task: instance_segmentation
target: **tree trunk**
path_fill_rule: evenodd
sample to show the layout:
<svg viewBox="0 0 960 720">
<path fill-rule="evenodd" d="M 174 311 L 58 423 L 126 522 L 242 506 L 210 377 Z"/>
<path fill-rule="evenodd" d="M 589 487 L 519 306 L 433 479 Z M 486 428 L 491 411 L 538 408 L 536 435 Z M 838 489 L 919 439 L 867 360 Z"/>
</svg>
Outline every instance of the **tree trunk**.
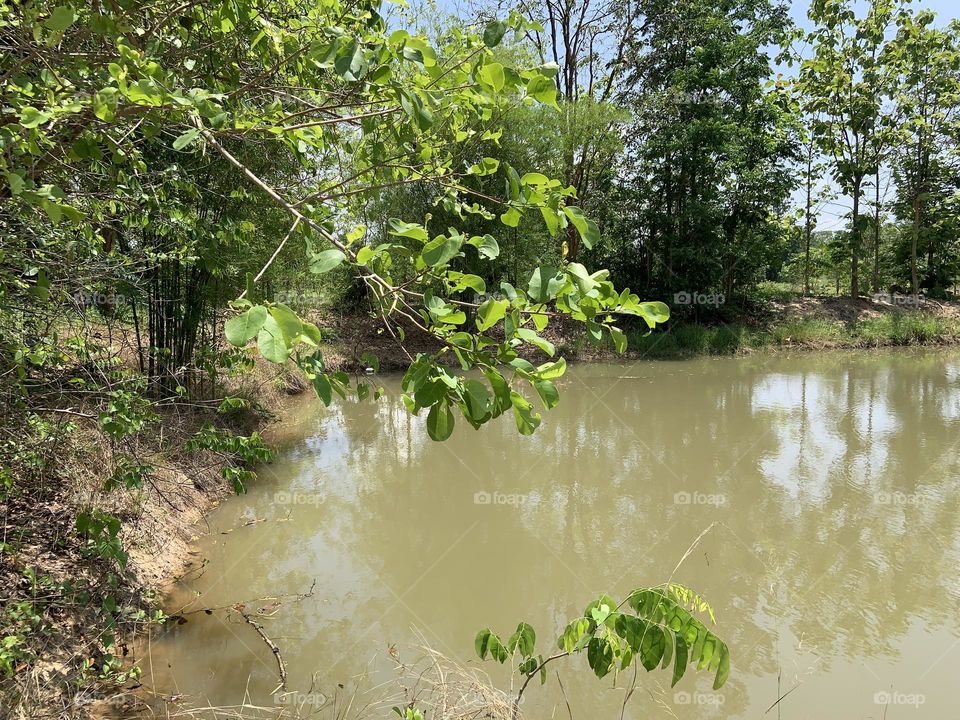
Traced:
<svg viewBox="0 0 960 720">
<path fill-rule="evenodd" d="M 813 145 L 811 144 L 808 152 L 806 182 L 805 234 L 804 291 L 805 296 L 810 296 L 810 265 L 812 221 L 811 213 L 812 201 L 812 179 L 811 175 L 812 171 Z"/>
<path fill-rule="evenodd" d="M 918 298 L 918 283 L 917 260 L 918 243 L 920 224 L 920 197 L 917 193 L 913 199 L 913 214 L 911 244 L 911 288 L 915 305 Z"/>
<path fill-rule="evenodd" d="M 880 239 L 881 235 L 880 218 L 880 170 L 878 165 L 876 175 L 874 225 L 874 256 L 872 285 L 874 293 L 880 293 Z"/>
<path fill-rule="evenodd" d="M 850 295 L 852 300 L 856 301 L 859 296 L 859 284 L 858 269 L 859 263 L 860 235 L 859 208 L 861 189 L 861 179 L 854 184 L 852 216 L 851 243 L 851 282 Z"/>
</svg>

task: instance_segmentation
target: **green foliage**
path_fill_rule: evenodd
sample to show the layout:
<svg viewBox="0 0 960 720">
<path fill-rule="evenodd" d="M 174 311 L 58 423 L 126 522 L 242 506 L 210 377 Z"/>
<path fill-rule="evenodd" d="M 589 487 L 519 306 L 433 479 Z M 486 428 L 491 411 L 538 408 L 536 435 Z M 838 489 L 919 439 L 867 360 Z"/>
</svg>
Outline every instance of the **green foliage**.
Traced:
<svg viewBox="0 0 960 720">
<path fill-rule="evenodd" d="M 517 672 L 525 678 L 514 704 L 518 706 L 529 681 L 538 676 L 542 685 L 546 680 L 546 664 L 561 658 L 586 652 L 587 662 L 598 678 L 627 669 L 635 660 L 648 672 L 673 665 L 672 684 L 677 684 L 689 666 L 715 673 L 713 688 L 718 690 L 726 681 L 730 672 L 730 657 L 728 647 L 693 614 L 706 612 L 713 621 L 713 612 L 708 603 L 690 589 L 674 584 L 659 587 L 635 590 L 620 604 L 605 594 L 587 605 L 582 615 L 569 622 L 556 642 L 559 652 L 546 657 L 536 652 L 536 633 L 530 625 L 521 622 L 506 643 L 488 628 L 479 631 L 475 639 L 475 650 L 481 661 L 490 658 L 502 664 L 514 657 L 518 659 Z"/>
<path fill-rule="evenodd" d="M 78 515 L 75 522 L 77 533 L 86 540 L 84 551 L 88 554 L 110 561 L 115 561 L 122 570 L 126 567 L 128 560 L 128 555 L 123 548 L 119 535 L 121 528 L 121 522 L 119 518 L 98 510 L 94 510 L 90 512 L 83 512 Z"/>
<path fill-rule="evenodd" d="M 232 484 L 236 493 L 245 493 L 247 484 L 255 477 L 252 467 L 269 460 L 273 457 L 273 452 L 264 442 L 259 433 L 255 432 L 248 436 L 238 435 L 227 429 L 218 428 L 208 421 L 186 442 L 186 450 L 193 452 L 204 450 L 219 454 L 230 462 L 221 469 L 222 476 Z"/>
<path fill-rule="evenodd" d="M 393 712 L 398 716 L 404 720 L 424 720 L 424 716 L 420 710 L 412 707 L 407 707 L 403 708 L 397 707 L 393 707 Z"/>
<path fill-rule="evenodd" d="M 37 613 L 36 604 L 31 601 L 19 601 L 7 603 L 0 614 L 0 677 L 12 677 L 19 669 L 21 665 L 32 663 L 36 658 L 28 643 L 32 636 L 45 630 L 45 623 L 41 615 Z"/>
</svg>

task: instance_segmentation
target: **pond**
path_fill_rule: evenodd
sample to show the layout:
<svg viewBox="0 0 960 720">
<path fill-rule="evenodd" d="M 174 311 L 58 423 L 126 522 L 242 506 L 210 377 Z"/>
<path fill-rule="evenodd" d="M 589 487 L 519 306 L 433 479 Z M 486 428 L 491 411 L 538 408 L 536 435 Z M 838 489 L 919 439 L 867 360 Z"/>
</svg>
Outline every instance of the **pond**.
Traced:
<svg viewBox="0 0 960 720">
<path fill-rule="evenodd" d="M 280 649 L 289 675 L 287 689 L 322 717 L 335 717 L 358 687 L 354 705 L 343 717 L 385 717 L 387 713 L 364 708 L 422 643 L 469 667 L 478 666 L 509 691 L 508 673 L 473 656 L 473 635 L 486 625 L 506 636 L 524 619 L 538 631 L 538 647 L 547 654 L 565 624 L 602 591 L 621 599 L 633 588 L 673 580 L 694 588 L 714 606 L 718 633 L 730 646 L 733 667 L 728 685 L 714 693 L 709 676 L 691 671 L 672 689 L 668 672 L 640 673 L 623 718 L 738 718 L 770 716 L 789 718 L 948 717 L 957 711 L 953 679 L 960 652 L 958 440 L 960 436 L 960 353 L 930 351 L 809 354 L 571 367 L 561 382 L 561 401 L 532 437 L 520 437 L 508 416 L 476 432 L 461 422 L 445 444 L 427 439 L 424 418 L 410 417 L 399 399 L 399 377 L 380 378 L 388 393 L 378 404 L 345 402 L 328 409 L 309 397 L 298 400 L 274 439 L 282 450 L 245 495 L 228 500 L 212 514 L 198 549 L 207 562 L 202 572 L 181 584 L 171 603 L 187 604 L 187 622 L 154 641 L 144 683 L 204 704 L 233 705 L 243 700 L 275 707 L 278 669 L 267 645 L 235 611 L 195 612 L 244 602 Z M 524 717 L 619 718 L 633 672 L 598 681 L 582 658 L 555 662 L 546 685 L 531 684 L 523 704 Z M 257 598 L 307 593 L 275 607 Z"/>
</svg>

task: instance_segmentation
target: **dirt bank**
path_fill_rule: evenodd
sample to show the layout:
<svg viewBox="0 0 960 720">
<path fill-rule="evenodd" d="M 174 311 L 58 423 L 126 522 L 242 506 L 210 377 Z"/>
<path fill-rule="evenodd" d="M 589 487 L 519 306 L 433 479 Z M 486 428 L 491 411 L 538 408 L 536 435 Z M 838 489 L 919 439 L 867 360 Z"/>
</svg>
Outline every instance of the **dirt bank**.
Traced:
<svg viewBox="0 0 960 720">
<path fill-rule="evenodd" d="M 253 401 L 247 410 L 226 414 L 217 412 L 217 403 L 175 402 L 155 408 L 157 416 L 123 453 L 152 468 L 140 486 L 105 489 L 105 479 L 124 460 L 102 428 L 96 405 L 80 396 L 63 396 L 61 405 L 37 414 L 47 441 L 56 445 L 35 449 L 49 460 L 39 469 L 31 467 L 29 457 L 11 462 L 12 484 L 0 495 L 3 530 L 0 539 L 0 582 L 3 586 L 0 619 L 3 638 L 14 638 L 3 650 L 4 673 L 0 674 L 0 718 L 23 720 L 125 716 L 136 702 L 126 691 L 137 688 L 137 677 L 128 673 L 134 661 L 135 636 L 164 619 L 159 602 L 167 587 L 200 561 L 191 551 L 197 528 L 206 513 L 235 490 L 222 471 L 236 462 L 227 453 L 206 449 L 187 449 L 187 442 L 204 424 L 246 435 L 269 424 L 288 393 L 302 392 L 305 384 L 296 375 L 267 366 L 234 381 L 230 391 Z M 115 532 L 108 526 L 97 543 L 107 547 L 116 538 L 116 551 L 93 548 L 80 532 L 79 522 L 95 522 L 106 514 L 121 521 Z"/>
</svg>

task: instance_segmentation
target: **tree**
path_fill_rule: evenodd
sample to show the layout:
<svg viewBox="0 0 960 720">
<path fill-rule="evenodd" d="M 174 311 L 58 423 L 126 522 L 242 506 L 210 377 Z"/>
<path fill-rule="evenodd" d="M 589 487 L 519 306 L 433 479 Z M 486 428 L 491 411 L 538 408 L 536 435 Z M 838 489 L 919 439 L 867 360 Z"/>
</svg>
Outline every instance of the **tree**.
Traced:
<svg viewBox="0 0 960 720">
<path fill-rule="evenodd" d="M 632 265 L 644 268 L 644 278 L 630 277 L 629 282 L 662 292 L 715 290 L 728 294 L 761 275 L 783 240 L 779 218 L 792 183 L 787 164 L 795 149 L 787 125 L 787 106 L 777 85 L 767 86 L 771 63 L 764 47 L 779 40 L 790 22 L 782 8 L 769 2 L 675 3 L 649 0 L 640 4 L 646 21 L 627 53 L 632 69 L 627 98 L 635 119 L 629 130 L 625 192 L 632 219 L 626 225 L 621 252 L 626 255 L 642 254 Z"/>
<path fill-rule="evenodd" d="M 630 69 L 624 55 L 639 27 L 641 3 L 634 0 L 523 0 L 518 7 L 529 22 L 522 35 L 541 63 L 558 68 L 555 79 L 560 109 L 559 121 L 562 168 L 560 175 L 564 183 L 575 191 L 568 203 L 595 210 L 603 205 L 603 194 L 598 191 L 606 171 L 617 156 L 621 126 L 626 118 L 615 104 L 624 89 L 622 84 Z M 565 252 L 571 262 L 579 259 L 581 244 L 590 249 L 592 241 L 586 240 L 570 225 L 563 237 Z M 493 6 L 502 8 L 505 3 L 499 2 Z"/>
<path fill-rule="evenodd" d="M 864 181 L 869 174 L 876 171 L 878 154 L 874 138 L 880 127 L 885 75 L 882 62 L 886 30 L 893 18 L 894 6 L 892 0 L 873 0 L 865 17 L 857 20 L 850 0 L 815 0 L 807 14 L 816 27 L 807 37 L 814 55 L 801 64 L 798 85 L 807 96 L 809 106 L 817 119 L 814 128 L 824 152 L 832 158 L 834 179 L 852 200 L 850 243 L 850 292 L 853 300 L 860 296 L 859 267 L 863 245 L 863 226 L 860 208 Z"/>
<path fill-rule="evenodd" d="M 898 17 L 897 35 L 888 48 L 889 61 L 894 67 L 899 81 L 897 98 L 902 120 L 897 129 L 894 161 L 899 194 L 910 211 L 910 273 L 911 287 L 915 300 L 920 287 L 917 264 L 918 247 L 924 226 L 925 207 L 933 195 L 937 194 L 944 175 L 949 169 L 946 150 L 951 146 L 951 134 L 960 98 L 960 55 L 958 51 L 956 23 L 946 30 L 933 27 L 934 13 L 922 10 L 919 14 L 903 13 Z M 929 242 L 926 280 L 933 285 L 933 242 Z"/>
</svg>

